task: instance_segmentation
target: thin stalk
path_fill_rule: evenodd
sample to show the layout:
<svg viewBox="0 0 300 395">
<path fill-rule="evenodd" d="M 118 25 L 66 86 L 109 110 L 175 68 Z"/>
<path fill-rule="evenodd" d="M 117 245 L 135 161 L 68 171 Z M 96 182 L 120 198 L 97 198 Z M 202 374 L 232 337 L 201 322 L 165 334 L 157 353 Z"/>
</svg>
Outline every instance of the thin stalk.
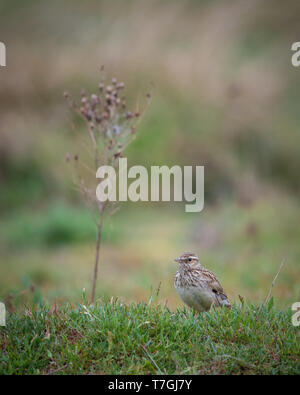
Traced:
<svg viewBox="0 0 300 395">
<path fill-rule="evenodd" d="M 281 262 L 280 266 L 273 280 L 268 294 L 265 300 L 264 305 L 268 305 L 267 304 L 271 296 L 273 287 L 274 287 L 276 280 L 281 270 L 285 263 L 285 259 L 284 258 Z"/>
<path fill-rule="evenodd" d="M 100 208 L 99 222 L 97 228 L 97 239 L 96 248 L 95 261 L 93 279 L 93 284 L 92 291 L 91 302 L 93 305 L 95 301 L 96 283 L 97 283 L 98 271 L 100 252 L 101 242 L 102 228 L 104 213 L 104 205 L 102 204 Z"/>
</svg>

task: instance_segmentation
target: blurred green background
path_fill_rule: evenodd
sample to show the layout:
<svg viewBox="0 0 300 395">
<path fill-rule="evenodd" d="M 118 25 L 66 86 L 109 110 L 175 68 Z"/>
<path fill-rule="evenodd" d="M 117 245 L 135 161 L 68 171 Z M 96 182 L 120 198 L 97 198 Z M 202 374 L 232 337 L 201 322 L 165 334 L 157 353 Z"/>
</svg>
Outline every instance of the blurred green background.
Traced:
<svg viewBox="0 0 300 395">
<path fill-rule="evenodd" d="M 185 213 L 183 204 L 121 203 L 119 212 L 105 221 L 97 295 L 118 296 L 127 301 L 147 299 L 151 289 L 161 284 L 159 300 L 172 308 L 182 305 L 173 288 L 174 258 L 183 252 L 191 250 L 199 254 L 203 265 L 214 271 L 232 300 L 236 300 L 239 294 L 253 301 L 264 299 L 282 259 L 287 259 L 273 291 L 279 305 L 287 308 L 299 298 L 300 256 L 300 174 L 300 70 L 291 65 L 291 44 L 300 40 L 300 3 L 296 1 L 230 1 L 164 0 L 65 1 L 9 0 L 0 2 L 0 39 L 7 47 L 7 67 L 0 70 L 0 299 L 15 306 L 23 301 L 79 301 L 83 289 L 90 293 L 93 268 L 96 229 L 88 211 L 74 187 L 65 160 L 66 152 L 79 153 L 82 148 L 73 131 L 73 119 L 63 98 L 65 89 L 77 96 L 83 87 L 90 94 L 98 87 L 100 65 L 105 64 L 107 78 L 117 77 L 126 83 L 128 94 L 133 103 L 145 94 L 152 82 L 154 86 L 151 104 L 138 130 L 138 136 L 127 151 L 129 165 L 205 165 L 205 209 L 200 213 Z M 76 127 L 76 136 L 87 132 L 80 123 Z"/>
</svg>

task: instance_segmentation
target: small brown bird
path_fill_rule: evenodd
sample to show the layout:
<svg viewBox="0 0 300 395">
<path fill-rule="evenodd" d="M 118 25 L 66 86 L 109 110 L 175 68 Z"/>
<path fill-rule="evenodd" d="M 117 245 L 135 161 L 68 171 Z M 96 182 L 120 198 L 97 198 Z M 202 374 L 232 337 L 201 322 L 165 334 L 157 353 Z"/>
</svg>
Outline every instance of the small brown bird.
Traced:
<svg viewBox="0 0 300 395">
<path fill-rule="evenodd" d="M 208 311 L 213 304 L 220 307 L 221 306 L 231 307 L 229 300 L 219 282 L 213 273 L 202 266 L 198 258 L 194 253 L 187 252 L 174 260 L 175 262 L 179 263 L 179 269 L 175 276 L 174 285 L 177 292 L 185 304 L 199 312 Z"/>
</svg>

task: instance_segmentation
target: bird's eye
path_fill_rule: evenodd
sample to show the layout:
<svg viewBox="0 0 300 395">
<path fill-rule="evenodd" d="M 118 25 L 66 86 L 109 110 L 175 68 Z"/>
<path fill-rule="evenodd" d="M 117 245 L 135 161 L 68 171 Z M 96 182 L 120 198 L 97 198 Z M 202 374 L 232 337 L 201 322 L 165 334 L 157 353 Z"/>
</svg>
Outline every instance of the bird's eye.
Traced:
<svg viewBox="0 0 300 395">
<path fill-rule="evenodd" d="M 188 258 L 188 261 L 191 262 L 193 260 L 190 258 Z"/>
</svg>

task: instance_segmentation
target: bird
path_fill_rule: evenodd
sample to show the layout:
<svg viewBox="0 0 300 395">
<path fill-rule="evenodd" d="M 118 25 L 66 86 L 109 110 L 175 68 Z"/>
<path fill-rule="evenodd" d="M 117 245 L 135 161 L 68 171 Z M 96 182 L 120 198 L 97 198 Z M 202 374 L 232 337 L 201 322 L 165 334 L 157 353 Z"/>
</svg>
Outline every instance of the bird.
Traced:
<svg viewBox="0 0 300 395">
<path fill-rule="evenodd" d="M 197 255 L 190 252 L 185 252 L 179 257 L 173 260 L 177 263 L 179 263 L 179 267 L 174 280 L 174 285 L 177 292 L 180 297 L 185 304 L 198 312 L 204 312 L 209 310 L 213 304 L 218 307 L 226 306 L 228 308 L 232 307 L 222 287 L 214 274 L 210 271 L 202 266 Z"/>
</svg>

